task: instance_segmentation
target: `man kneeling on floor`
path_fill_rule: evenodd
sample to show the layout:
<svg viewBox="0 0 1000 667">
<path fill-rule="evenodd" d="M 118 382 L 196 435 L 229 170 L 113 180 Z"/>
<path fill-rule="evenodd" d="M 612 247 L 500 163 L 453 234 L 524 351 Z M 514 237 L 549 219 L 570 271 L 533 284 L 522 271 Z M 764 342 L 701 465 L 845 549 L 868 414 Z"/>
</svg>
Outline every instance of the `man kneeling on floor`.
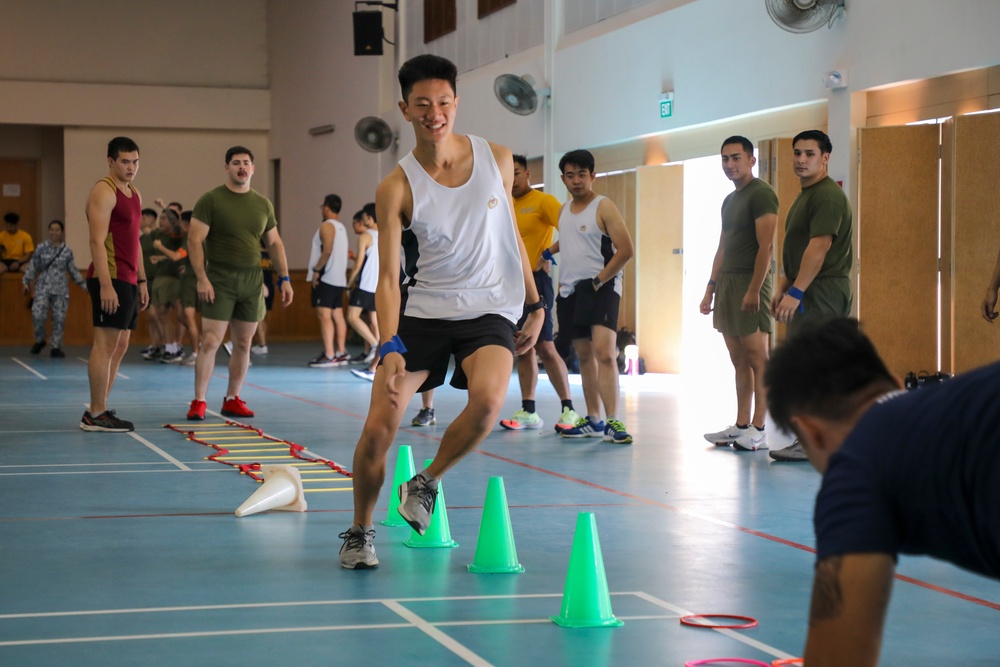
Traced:
<svg viewBox="0 0 1000 667">
<path fill-rule="evenodd" d="M 840 318 L 803 332 L 777 349 L 765 373 L 771 415 L 780 429 L 795 431 L 811 463 L 823 476 L 814 514 L 817 552 L 805 661 L 811 667 L 830 665 L 859 667 L 878 664 L 883 627 L 898 553 L 929 555 L 992 578 L 1000 578 L 1000 508 L 996 491 L 1000 486 L 1000 446 L 983 416 L 1000 414 L 1000 363 L 971 371 L 951 381 L 906 392 L 885 365 L 855 319 Z"/>
</svg>

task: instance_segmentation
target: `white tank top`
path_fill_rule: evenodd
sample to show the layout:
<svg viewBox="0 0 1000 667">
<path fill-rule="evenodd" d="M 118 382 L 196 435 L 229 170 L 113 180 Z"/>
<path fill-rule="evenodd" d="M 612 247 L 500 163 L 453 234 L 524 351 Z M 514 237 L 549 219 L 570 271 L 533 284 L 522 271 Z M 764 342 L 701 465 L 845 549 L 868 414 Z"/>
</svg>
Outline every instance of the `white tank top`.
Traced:
<svg viewBox="0 0 1000 667">
<path fill-rule="evenodd" d="M 346 228 L 339 220 L 327 219 L 322 224 L 334 224 L 335 234 L 332 251 L 326 263 L 324 272 L 320 279 L 321 282 L 334 286 L 346 287 L 346 278 L 348 245 Z M 316 230 L 312 241 L 307 280 L 311 281 L 313 277 L 313 270 L 322 253 L 322 244 L 320 228 Z"/>
<path fill-rule="evenodd" d="M 571 202 L 565 204 L 562 209 L 559 221 L 559 253 L 560 259 L 559 296 L 566 297 L 573 293 L 577 283 L 582 280 L 592 280 L 607 264 L 616 251 L 609 236 L 600 230 L 597 224 L 597 211 L 599 204 L 605 197 L 598 195 L 580 213 L 571 213 Z M 613 277 L 614 291 L 621 296 L 622 270 Z"/>
<path fill-rule="evenodd" d="M 378 281 L 379 267 L 378 240 L 378 231 L 370 228 L 363 231 L 371 236 L 372 241 L 366 251 L 358 285 L 360 290 L 372 293 L 376 291 Z"/>
<path fill-rule="evenodd" d="M 490 314 L 499 314 L 515 324 L 519 318 L 524 304 L 524 283 L 516 233 L 506 190 L 488 142 L 481 138 L 469 135 L 473 150 L 473 169 L 468 182 L 456 187 L 446 187 L 433 180 L 410 152 L 399 163 L 406 175 L 413 195 L 412 219 L 402 238 L 405 257 L 406 289 L 403 314 L 411 317 L 448 320 L 467 320 Z"/>
</svg>

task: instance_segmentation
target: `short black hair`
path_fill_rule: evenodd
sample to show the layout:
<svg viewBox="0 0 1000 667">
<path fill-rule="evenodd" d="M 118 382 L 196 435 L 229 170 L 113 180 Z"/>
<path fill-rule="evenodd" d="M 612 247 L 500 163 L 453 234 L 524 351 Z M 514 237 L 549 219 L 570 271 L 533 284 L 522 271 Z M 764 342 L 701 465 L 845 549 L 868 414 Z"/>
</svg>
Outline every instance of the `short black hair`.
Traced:
<svg viewBox="0 0 1000 667">
<path fill-rule="evenodd" d="M 415 84 L 422 81 L 435 79 L 444 80 L 448 82 L 454 94 L 457 95 L 457 67 L 449 60 L 440 56 L 429 54 L 422 54 L 410 59 L 403 64 L 398 73 L 398 77 L 403 101 L 408 103 L 408 98 Z"/>
<path fill-rule="evenodd" d="M 65 226 L 62 220 L 54 219 L 48 224 L 47 228 L 52 226 L 54 224 L 59 226 L 62 231 L 65 231 Z"/>
<path fill-rule="evenodd" d="M 327 194 L 323 201 L 323 206 L 327 207 L 335 214 L 339 214 L 342 206 L 342 201 L 339 195 L 333 194 Z"/>
<path fill-rule="evenodd" d="M 514 154 L 512 157 L 514 162 L 522 167 L 522 169 L 527 170 L 528 167 L 526 155 Z"/>
<path fill-rule="evenodd" d="M 369 202 L 364 205 L 362 211 L 372 218 L 372 220 L 377 222 L 376 213 L 376 207 L 375 202 Z"/>
<path fill-rule="evenodd" d="M 20 220 L 20 216 L 15 212 L 7 212 L 3 217 L 4 222 L 10 224 L 17 225 Z"/>
<path fill-rule="evenodd" d="M 741 145 L 748 156 L 753 156 L 754 152 L 754 145 L 748 138 L 738 135 L 733 135 L 724 140 L 720 148 L 720 152 L 726 145 L 737 144 Z"/>
<path fill-rule="evenodd" d="M 565 172 L 565 165 L 573 165 L 584 168 L 593 174 L 595 170 L 595 160 L 593 154 L 584 149 L 576 149 L 565 154 L 560 160 L 558 165 L 560 172 Z"/>
<path fill-rule="evenodd" d="M 182 221 L 189 222 L 191 221 L 193 214 L 193 210 L 186 210 L 181 213 L 180 217 Z"/>
<path fill-rule="evenodd" d="M 249 156 L 252 164 L 254 161 L 254 153 L 249 149 L 242 146 L 233 146 L 227 150 L 224 163 L 229 164 L 235 155 L 244 154 Z"/>
<path fill-rule="evenodd" d="M 765 370 L 764 379 L 768 394 L 768 409 L 777 426 L 786 433 L 791 430 L 792 415 L 804 414 L 834 420 L 846 417 L 859 406 L 859 398 L 867 397 L 875 389 L 891 390 L 897 387 L 896 379 L 889 371 L 871 341 L 862 331 L 859 322 L 852 318 L 839 318 L 808 326 L 790 338 L 775 351 Z"/>
<path fill-rule="evenodd" d="M 139 147 L 132 139 L 122 136 L 118 136 L 109 141 L 107 151 L 107 158 L 116 159 L 122 153 L 139 152 Z"/>
<path fill-rule="evenodd" d="M 822 153 L 827 154 L 832 154 L 832 144 L 828 135 L 820 130 L 806 130 L 796 135 L 793 140 L 793 146 L 801 140 L 811 140 L 816 141 Z"/>
<path fill-rule="evenodd" d="M 352 220 L 353 222 L 362 223 L 365 213 L 363 209 L 358 211 L 353 215 Z"/>
<path fill-rule="evenodd" d="M 143 208 L 141 211 L 141 216 L 149 216 L 154 218 L 158 218 L 158 213 L 155 209 L 151 208 Z"/>
</svg>

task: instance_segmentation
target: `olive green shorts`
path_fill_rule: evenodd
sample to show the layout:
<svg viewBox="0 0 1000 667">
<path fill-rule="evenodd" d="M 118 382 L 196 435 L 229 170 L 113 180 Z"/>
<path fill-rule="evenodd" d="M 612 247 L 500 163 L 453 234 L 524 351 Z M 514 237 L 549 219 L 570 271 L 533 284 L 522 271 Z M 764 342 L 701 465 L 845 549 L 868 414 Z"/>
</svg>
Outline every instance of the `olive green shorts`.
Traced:
<svg viewBox="0 0 1000 667">
<path fill-rule="evenodd" d="M 181 277 L 180 282 L 180 300 L 183 308 L 199 308 L 200 305 L 197 293 L 197 278 L 192 272 Z"/>
<path fill-rule="evenodd" d="M 201 302 L 201 311 L 204 318 L 221 321 L 238 320 L 248 322 L 260 322 L 266 314 L 263 293 L 263 275 L 259 268 L 244 270 L 231 270 L 218 267 L 210 267 L 207 272 L 208 278 L 214 289 L 214 299 L 212 303 Z"/>
<path fill-rule="evenodd" d="M 172 305 L 180 298 L 180 281 L 177 277 L 171 276 L 158 276 L 153 282 L 151 301 L 153 305 Z"/>
<path fill-rule="evenodd" d="M 771 334 L 773 327 L 773 317 L 770 311 L 770 302 L 773 291 L 773 279 L 769 271 L 760 289 L 759 310 L 755 313 L 748 313 L 741 310 L 744 298 L 750 285 L 753 275 L 748 272 L 722 272 L 718 277 L 715 296 L 713 316 L 713 327 L 724 335 L 745 336 L 760 331 Z"/>
<path fill-rule="evenodd" d="M 852 308 L 852 297 L 850 279 L 846 277 L 830 277 L 828 278 L 816 278 L 805 291 L 801 306 L 801 310 L 797 312 L 789 323 L 787 333 L 789 337 L 794 336 L 798 332 L 834 318 L 849 316 Z"/>
</svg>

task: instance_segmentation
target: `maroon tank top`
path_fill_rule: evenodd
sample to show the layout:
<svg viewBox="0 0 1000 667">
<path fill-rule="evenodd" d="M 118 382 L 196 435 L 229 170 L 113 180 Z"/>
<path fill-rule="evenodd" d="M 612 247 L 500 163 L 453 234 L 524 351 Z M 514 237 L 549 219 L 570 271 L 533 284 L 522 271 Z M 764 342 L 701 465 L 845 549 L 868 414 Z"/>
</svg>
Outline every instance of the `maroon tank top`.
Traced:
<svg viewBox="0 0 1000 667">
<path fill-rule="evenodd" d="M 102 181 L 108 184 L 116 192 L 116 203 L 111 213 L 108 233 L 105 242 L 110 278 L 137 285 L 137 266 L 140 259 L 140 248 L 139 244 L 141 213 L 141 204 L 137 191 L 130 183 L 131 198 L 118 189 L 110 177 L 105 177 Z M 94 266 L 92 262 L 88 269 L 87 278 L 94 278 Z"/>
</svg>

